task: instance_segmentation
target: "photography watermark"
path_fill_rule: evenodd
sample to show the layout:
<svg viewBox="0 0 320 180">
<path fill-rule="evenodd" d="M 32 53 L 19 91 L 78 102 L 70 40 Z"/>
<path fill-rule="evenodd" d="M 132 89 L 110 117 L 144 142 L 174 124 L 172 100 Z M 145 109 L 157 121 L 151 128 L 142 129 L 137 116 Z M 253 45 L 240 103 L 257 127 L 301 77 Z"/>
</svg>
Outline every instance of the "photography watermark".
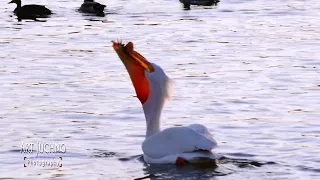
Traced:
<svg viewBox="0 0 320 180">
<path fill-rule="evenodd" d="M 36 143 L 22 143 L 21 148 L 21 153 L 27 153 L 32 154 L 36 153 L 37 155 L 42 154 L 66 153 L 66 145 L 63 143 L 44 143 L 38 142 Z"/>
<path fill-rule="evenodd" d="M 36 156 L 34 157 L 24 157 L 24 167 L 62 167 L 62 157 L 58 157 L 44 156 Z"/>
<path fill-rule="evenodd" d="M 25 156 L 23 157 L 24 163 L 24 167 L 62 167 L 62 154 L 66 153 L 67 149 L 65 144 L 63 143 L 45 143 L 41 142 L 33 143 L 26 143 L 22 142 L 21 147 L 20 153 L 30 156 Z"/>
</svg>

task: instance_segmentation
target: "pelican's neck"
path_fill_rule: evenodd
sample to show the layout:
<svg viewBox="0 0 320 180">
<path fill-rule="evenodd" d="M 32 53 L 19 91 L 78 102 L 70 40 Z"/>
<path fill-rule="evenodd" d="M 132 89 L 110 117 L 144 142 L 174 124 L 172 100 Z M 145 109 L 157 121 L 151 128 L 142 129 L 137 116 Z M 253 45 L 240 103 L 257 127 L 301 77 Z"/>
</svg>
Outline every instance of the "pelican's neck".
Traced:
<svg viewBox="0 0 320 180">
<path fill-rule="evenodd" d="M 149 96 L 148 102 L 147 100 L 145 104 L 143 104 L 143 108 L 145 116 L 147 129 L 146 132 L 146 138 L 150 137 L 151 136 L 156 133 L 160 132 L 160 120 L 162 109 L 164 104 L 164 100 L 162 100 L 160 96 L 152 98 L 155 100 L 151 100 Z"/>
<path fill-rule="evenodd" d="M 145 116 L 147 128 L 146 133 L 146 138 L 150 137 L 151 136 L 156 133 L 160 132 L 160 120 L 161 114 L 165 101 L 166 98 L 162 90 L 162 88 L 157 87 L 157 85 L 153 86 L 151 82 L 150 85 L 150 91 L 148 99 L 143 105 L 143 108 Z"/>
</svg>

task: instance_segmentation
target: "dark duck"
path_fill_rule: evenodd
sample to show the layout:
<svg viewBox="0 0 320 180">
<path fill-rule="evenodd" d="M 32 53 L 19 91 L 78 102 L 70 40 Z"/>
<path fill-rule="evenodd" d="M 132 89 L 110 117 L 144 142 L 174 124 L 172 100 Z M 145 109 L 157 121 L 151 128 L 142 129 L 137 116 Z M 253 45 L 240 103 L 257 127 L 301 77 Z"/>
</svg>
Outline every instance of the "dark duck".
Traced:
<svg viewBox="0 0 320 180">
<path fill-rule="evenodd" d="M 183 2 L 184 8 L 189 10 L 190 9 L 190 5 L 206 6 L 218 5 L 216 4 L 220 1 L 218 0 L 179 0 L 182 4 Z"/>
<path fill-rule="evenodd" d="M 17 6 L 14 11 L 14 13 L 18 18 L 19 21 L 21 21 L 21 19 L 27 19 L 38 20 L 35 18 L 45 18 L 52 14 L 51 10 L 50 10 L 44 6 L 40 5 L 36 5 L 34 4 L 21 6 L 21 0 L 13 0 L 8 3 L 13 3 L 17 4 Z"/>
<path fill-rule="evenodd" d="M 105 16 L 104 11 L 104 9 L 106 6 L 97 2 L 96 2 L 93 0 L 84 0 L 84 1 L 80 8 L 79 9 L 80 12 L 89 13 L 94 14 L 98 16 L 103 16 L 101 17 Z"/>
</svg>

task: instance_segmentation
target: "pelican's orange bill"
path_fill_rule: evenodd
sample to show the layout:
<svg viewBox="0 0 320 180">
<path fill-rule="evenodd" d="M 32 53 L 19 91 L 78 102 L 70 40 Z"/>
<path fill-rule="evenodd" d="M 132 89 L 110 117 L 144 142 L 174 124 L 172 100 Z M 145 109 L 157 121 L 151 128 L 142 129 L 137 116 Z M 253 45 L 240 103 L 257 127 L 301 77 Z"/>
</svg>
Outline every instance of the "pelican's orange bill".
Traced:
<svg viewBox="0 0 320 180">
<path fill-rule="evenodd" d="M 138 99 L 140 100 L 143 105 L 147 100 L 149 95 L 149 93 L 150 89 L 148 80 L 145 76 L 145 70 L 149 72 L 154 72 L 154 68 L 151 63 L 146 60 L 142 55 L 135 51 L 134 50 L 133 43 L 131 42 L 127 43 L 127 45 L 123 45 L 121 41 L 112 41 L 114 49 L 125 66 L 130 76 L 132 82 L 136 91 Z"/>
<path fill-rule="evenodd" d="M 120 41 L 114 42 L 116 41 L 112 41 L 114 50 L 115 50 L 121 60 L 123 60 L 123 58 L 131 58 L 135 61 L 139 63 L 143 68 L 149 72 L 154 72 L 154 69 L 150 62 L 147 61 L 142 55 L 135 51 L 134 50 L 133 43 L 131 42 L 127 43 L 127 45 L 122 44 L 122 42 Z"/>
</svg>

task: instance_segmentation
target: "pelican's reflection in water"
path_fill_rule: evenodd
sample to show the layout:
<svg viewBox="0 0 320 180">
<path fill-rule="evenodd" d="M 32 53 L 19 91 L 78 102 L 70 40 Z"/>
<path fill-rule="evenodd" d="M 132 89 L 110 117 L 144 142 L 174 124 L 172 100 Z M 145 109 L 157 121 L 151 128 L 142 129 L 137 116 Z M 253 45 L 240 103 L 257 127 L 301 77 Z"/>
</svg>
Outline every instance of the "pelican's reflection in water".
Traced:
<svg viewBox="0 0 320 180">
<path fill-rule="evenodd" d="M 251 160 L 243 159 L 237 159 L 229 158 L 224 156 L 219 159 L 216 163 L 212 164 L 207 163 L 205 164 L 188 164 L 184 166 L 178 166 L 171 164 L 148 164 L 143 162 L 142 155 L 138 159 L 145 164 L 143 170 L 146 176 L 137 178 L 134 180 L 151 179 L 182 179 L 186 180 L 191 179 L 199 179 L 204 180 L 208 179 L 213 180 L 220 176 L 224 176 L 235 173 L 241 168 L 260 167 L 264 165 L 271 164 L 276 164 L 273 162 L 260 162 Z"/>
<path fill-rule="evenodd" d="M 215 164 L 189 164 L 182 166 L 177 166 L 173 164 L 150 164 L 144 163 L 144 167 L 143 170 L 145 175 L 146 173 L 146 176 L 137 178 L 134 180 L 149 179 L 202 179 L 215 179 L 215 175 L 216 176 L 226 175 L 230 173 L 225 174 L 221 172 L 219 172 L 219 167 Z M 140 158 L 142 162 L 143 160 L 142 155 Z"/>
</svg>

